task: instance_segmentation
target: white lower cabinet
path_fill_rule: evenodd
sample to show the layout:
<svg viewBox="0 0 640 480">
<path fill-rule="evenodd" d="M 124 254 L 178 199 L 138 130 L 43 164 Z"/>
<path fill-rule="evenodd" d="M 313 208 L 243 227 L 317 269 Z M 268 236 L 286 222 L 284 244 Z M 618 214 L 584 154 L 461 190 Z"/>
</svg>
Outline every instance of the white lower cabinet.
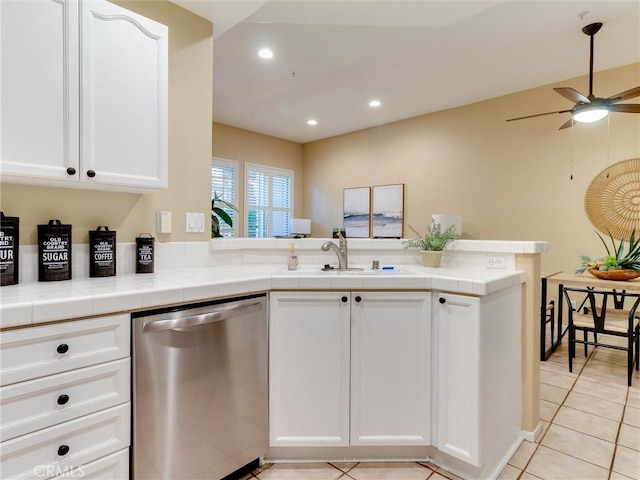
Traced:
<svg viewBox="0 0 640 480">
<path fill-rule="evenodd" d="M 479 469 L 480 475 L 487 476 L 500 473 L 488 471 L 503 460 L 502 456 L 517 444 L 521 434 L 521 320 L 522 316 L 521 289 L 520 285 L 481 297 L 474 297 L 442 293 L 434 294 L 434 337 L 438 340 L 432 345 L 435 351 L 434 384 L 437 394 L 435 408 L 437 425 L 434 442 L 439 450 Z"/>
<path fill-rule="evenodd" d="M 270 445 L 274 447 L 371 445 L 384 446 L 430 445 L 430 294 L 426 292 L 366 292 L 275 292 L 271 294 L 270 337 Z"/>
<path fill-rule="evenodd" d="M 0 332 L 0 350 L 2 363 L 0 371 L 0 405 L 2 412 L 0 431 L 0 460 L 3 479 L 42 478 L 106 478 L 123 479 L 128 477 L 128 455 L 130 440 L 130 331 L 128 314 L 102 317 Z"/>
</svg>

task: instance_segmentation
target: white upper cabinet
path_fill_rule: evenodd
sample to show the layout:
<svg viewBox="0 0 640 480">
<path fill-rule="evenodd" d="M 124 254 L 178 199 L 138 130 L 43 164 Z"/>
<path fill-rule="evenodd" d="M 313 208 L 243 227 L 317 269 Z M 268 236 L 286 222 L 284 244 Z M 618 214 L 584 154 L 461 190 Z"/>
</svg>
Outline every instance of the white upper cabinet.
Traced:
<svg viewBox="0 0 640 480">
<path fill-rule="evenodd" d="M 163 25 L 102 0 L 89 1 L 49 0 L 30 2 L 4 0 L 1 7 L 2 43 L 0 169 L 3 181 L 55 186 L 143 192 L 168 187 L 167 127 L 168 45 L 168 28 Z"/>
</svg>

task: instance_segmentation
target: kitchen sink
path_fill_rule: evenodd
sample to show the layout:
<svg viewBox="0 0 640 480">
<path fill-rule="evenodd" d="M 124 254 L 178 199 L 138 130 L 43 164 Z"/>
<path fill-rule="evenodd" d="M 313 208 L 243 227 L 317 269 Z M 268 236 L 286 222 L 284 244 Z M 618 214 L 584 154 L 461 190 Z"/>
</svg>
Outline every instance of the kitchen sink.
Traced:
<svg viewBox="0 0 640 480">
<path fill-rule="evenodd" d="M 328 269 L 318 266 L 299 266 L 297 270 L 288 270 L 287 267 L 283 267 L 276 275 L 290 276 L 291 275 L 322 275 L 367 276 L 397 275 L 406 276 L 410 276 L 417 275 L 413 272 L 402 268 L 395 267 L 392 269 L 374 269 L 362 267 L 353 267 L 343 270 L 337 269 L 339 268 Z"/>
</svg>

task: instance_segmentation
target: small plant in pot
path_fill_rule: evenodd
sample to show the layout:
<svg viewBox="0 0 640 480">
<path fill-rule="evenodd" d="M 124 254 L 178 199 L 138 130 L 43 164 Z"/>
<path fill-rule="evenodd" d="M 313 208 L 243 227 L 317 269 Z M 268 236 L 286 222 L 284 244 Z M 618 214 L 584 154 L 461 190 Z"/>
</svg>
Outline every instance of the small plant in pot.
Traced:
<svg viewBox="0 0 640 480">
<path fill-rule="evenodd" d="M 223 199 L 215 191 L 211 204 L 211 237 L 216 238 L 223 237 L 220 231 L 220 221 L 226 223 L 229 227 L 233 227 L 233 223 L 232 219 L 224 209 L 224 207 L 238 212 L 239 211 L 237 207 L 231 203 Z M 217 205 L 219 204 L 223 207 Z"/>
<path fill-rule="evenodd" d="M 450 243 L 460 238 L 455 225 L 451 225 L 444 232 L 441 225 L 432 219 L 430 226 L 427 230 L 426 234 L 423 235 L 410 225 L 407 226 L 417 237 L 403 241 L 404 248 L 412 248 L 422 250 L 422 260 L 424 266 L 435 267 L 439 268 L 443 249 Z"/>
<path fill-rule="evenodd" d="M 581 266 L 576 269 L 575 273 L 579 274 L 586 271 L 598 278 L 613 280 L 628 280 L 640 277 L 640 239 L 636 239 L 635 230 L 633 230 L 628 241 L 628 246 L 625 251 L 625 240 L 621 239 L 618 246 L 610 232 L 608 232 L 611 242 L 611 250 L 605 240 L 597 231 L 596 233 L 604 245 L 607 255 L 603 257 L 595 259 L 591 259 L 588 255 L 580 255 Z"/>
</svg>

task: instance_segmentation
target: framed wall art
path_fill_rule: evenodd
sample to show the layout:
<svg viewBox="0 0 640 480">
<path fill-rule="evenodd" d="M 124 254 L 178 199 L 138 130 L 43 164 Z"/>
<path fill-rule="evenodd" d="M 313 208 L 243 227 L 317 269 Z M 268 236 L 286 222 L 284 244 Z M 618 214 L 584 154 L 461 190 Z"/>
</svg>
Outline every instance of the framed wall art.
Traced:
<svg viewBox="0 0 640 480">
<path fill-rule="evenodd" d="M 372 238 L 403 238 L 404 192 L 404 184 L 394 184 L 390 185 L 372 186 Z"/>
<path fill-rule="evenodd" d="M 345 188 L 343 202 L 343 225 L 346 231 L 347 238 L 370 238 L 370 209 L 371 187 L 357 187 L 355 188 Z"/>
</svg>

